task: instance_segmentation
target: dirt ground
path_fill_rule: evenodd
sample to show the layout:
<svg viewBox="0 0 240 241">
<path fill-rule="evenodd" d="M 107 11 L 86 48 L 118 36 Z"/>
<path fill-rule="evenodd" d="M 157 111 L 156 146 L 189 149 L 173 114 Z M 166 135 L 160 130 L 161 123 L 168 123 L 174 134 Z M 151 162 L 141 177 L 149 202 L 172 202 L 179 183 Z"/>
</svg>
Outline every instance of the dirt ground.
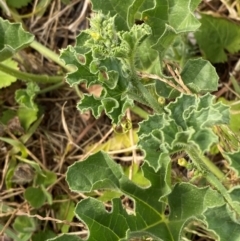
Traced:
<svg viewBox="0 0 240 241">
<path fill-rule="evenodd" d="M 70 192 L 65 180 L 65 174 L 68 166 L 81 159 L 85 156 L 94 144 L 99 144 L 112 137 L 113 131 L 110 121 L 104 114 L 96 121 L 89 113 L 81 113 L 75 108 L 80 98 L 78 90 L 65 83 L 60 88 L 38 95 L 36 101 L 42 110 L 41 123 L 35 132 L 27 142 L 26 147 L 30 157 L 44 168 L 56 173 L 58 179 L 47 189 L 53 196 L 53 206 L 70 200 L 75 204 L 85 196 Z M 64 49 L 69 45 L 74 45 L 76 37 L 82 30 L 88 28 L 91 15 L 91 5 L 89 0 L 73 0 L 68 4 L 64 4 L 59 0 L 52 0 L 41 13 L 36 11 L 38 0 L 17 10 L 17 15 L 8 16 L 0 10 L 0 16 L 13 21 L 21 21 L 26 30 L 35 35 L 35 39 L 45 46 L 58 54 L 60 49 Z M 86 227 L 75 218 L 69 221 L 59 219 L 58 209 L 46 204 L 35 212 L 25 200 L 23 196 L 24 191 L 31 183 L 31 172 L 24 166 L 19 167 L 14 174 L 18 179 L 27 181 L 13 183 L 11 189 L 7 189 L 5 182 L 8 164 L 11 160 L 9 154 L 12 147 L 5 143 L 1 143 L 0 156 L 0 200 L 12 208 L 9 212 L 0 213 L 0 222 L 4 227 L 0 235 L 0 240 L 8 241 L 2 237 L 5 229 L 11 227 L 15 218 L 24 214 L 30 217 L 36 217 L 38 221 L 37 230 L 44 230 L 47 225 L 57 234 L 61 232 L 61 223 L 70 225 L 69 231 L 84 238 L 88 235 Z M 65 75 L 64 70 L 56 64 L 43 56 L 35 50 L 29 47 L 19 54 L 23 61 L 19 63 L 19 68 L 24 71 L 36 74 Z M 214 94 L 218 97 L 224 97 L 230 100 L 235 98 L 236 94 L 229 79 L 229 75 L 233 70 L 240 54 L 229 55 L 227 63 L 215 65 L 220 79 L 219 90 Z M 234 21 L 239 22 L 229 11 L 222 1 L 205 1 L 200 4 L 198 11 L 205 11 L 221 15 Z M 16 109 L 16 103 L 14 97 L 14 91 L 25 86 L 25 82 L 18 81 L 10 87 L 0 90 L 0 97 L 1 105 L 5 108 Z M 206 232 L 196 223 L 197 228 L 192 233 L 191 240 L 200 241 L 211 241 Z M 120 144 L 121 151 L 115 154 L 116 160 L 123 165 L 131 165 L 129 154 Z M 14 120 L 11 124 L 8 132 L 2 132 L 2 136 L 17 139 L 18 135 L 14 132 L 21 129 L 18 121 Z M 141 117 L 129 111 L 128 115 L 136 127 Z M 100 89 L 95 86 L 87 91 L 83 85 L 78 88 L 84 92 L 98 93 Z M 141 152 L 136 152 L 137 158 L 142 159 Z M 240 72 L 235 77 L 240 82 Z M 142 106 L 145 111 L 150 113 L 149 109 Z M 136 145 L 132 139 L 131 146 Z M 41 89 L 48 86 L 40 85 Z"/>
</svg>

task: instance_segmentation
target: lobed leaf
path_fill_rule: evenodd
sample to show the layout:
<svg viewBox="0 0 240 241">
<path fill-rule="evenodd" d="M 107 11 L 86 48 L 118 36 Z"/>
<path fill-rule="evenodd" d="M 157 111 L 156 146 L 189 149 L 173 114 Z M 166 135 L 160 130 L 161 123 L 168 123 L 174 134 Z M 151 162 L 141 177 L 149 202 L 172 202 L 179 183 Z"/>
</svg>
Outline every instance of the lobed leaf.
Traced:
<svg viewBox="0 0 240 241">
<path fill-rule="evenodd" d="M 37 84 L 33 82 L 29 82 L 26 89 L 20 89 L 15 92 L 15 100 L 19 103 L 18 116 L 20 120 L 21 124 L 26 131 L 30 126 L 37 118 L 38 110 L 39 110 L 37 105 L 34 101 L 36 94 L 39 90 L 39 88 Z"/>
<path fill-rule="evenodd" d="M 102 11 L 102 13 L 106 15 L 107 15 L 109 12 L 111 16 L 113 16 L 117 14 L 116 21 L 116 25 L 118 29 L 118 31 L 124 30 L 128 30 L 127 18 L 128 12 L 127 10 L 129 7 L 134 1 L 135 0 L 123 1 L 125 2 L 120 2 L 117 0 L 91 0 L 91 1 L 93 5 L 93 10 L 96 11 Z"/>
<path fill-rule="evenodd" d="M 0 84 L 0 89 L 3 88 L 7 87 L 9 86 L 17 80 L 18 79 L 10 75 L 5 73 L 5 72 L 0 71 L 0 79 L 2 80 Z M 13 59 L 7 59 L 2 62 L 2 63 L 7 66 L 12 68 L 18 70 L 18 64 L 17 62 L 12 60 Z"/>
<path fill-rule="evenodd" d="M 240 149 L 237 150 L 237 151 L 230 153 L 231 152 L 227 153 L 225 151 L 224 156 L 227 160 L 228 160 L 230 164 L 230 168 L 234 170 L 237 174 L 239 177 L 240 173 L 240 162 L 239 164 L 240 156 Z"/>
<path fill-rule="evenodd" d="M 230 53 L 235 53 L 240 50 L 240 30 L 239 25 L 232 22 L 226 19 L 215 17 L 208 15 L 202 14 L 200 19 L 201 25 L 199 31 L 195 33 L 195 36 L 200 47 L 200 48 L 207 59 L 214 63 L 224 62 L 227 61 L 227 54 L 226 49 Z"/>
<path fill-rule="evenodd" d="M 143 121 L 140 125 L 139 134 L 139 145 L 144 151 L 146 160 L 150 166 L 157 170 L 161 167 L 161 162 L 169 155 L 180 151 L 192 145 L 196 145 L 200 152 L 203 153 L 210 150 L 211 144 L 219 142 L 217 137 L 211 128 L 216 125 L 229 123 L 229 111 L 228 107 L 220 103 L 214 103 L 213 101 L 214 97 L 209 94 L 196 98 L 195 96 L 185 95 L 182 94 L 173 102 L 168 105 L 165 109 L 167 113 L 150 116 L 148 120 Z"/>
<path fill-rule="evenodd" d="M 27 46 L 33 41 L 34 37 L 33 35 L 23 30 L 21 24 L 17 23 L 11 23 L 7 20 L 3 20 L 0 16 L 0 61 L 6 60 L 7 59 L 13 56 L 18 50 L 22 49 Z"/>
<path fill-rule="evenodd" d="M 211 209 L 206 210 L 204 214 L 207 225 L 209 229 L 214 231 L 214 232 L 218 238 L 217 241 L 228 241 L 229 239 L 229 234 L 231 234 L 231 241 L 238 241 L 240 236 L 240 231 L 239 227 L 240 223 L 238 219 L 236 219 L 235 214 L 231 211 L 227 205 L 222 205 L 224 206 L 209 208 Z"/>
<path fill-rule="evenodd" d="M 144 11 L 142 15 L 142 19 L 151 26 L 153 33 L 153 44 L 155 44 L 159 38 L 165 39 L 163 36 L 167 33 L 169 37 L 169 32 L 166 30 L 169 30 L 169 25 L 173 30 L 171 36 L 171 40 L 173 40 L 174 35 L 173 32 L 177 34 L 182 32 L 186 32 L 195 31 L 200 25 L 199 21 L 195 17 L 193 12 L 201 1 L 199 0 L 169 1 L 170 0 L 157 1 L 155 0 L 154 3 L 155 4 L 153 8 Z M 169 41 L 169 45 L 172 42 L 172 41 Z"/>
<path fill-rule="evenodd" d="M 103 152 L 99 152 L 89 157 L 86 161 L 73 164 L 68 170 L 67 175 L 67 181 L 72 191 L 79 192 L 90 192 L 97 189 L 106 190 L 116 190 L 126 196 L 133 200 L 133 213 L 129 213 L 123 206 L 119 198 L 113 198 L 111 210 L 107 210 L 102 202 L 93 198 L 88 198 L 79 202 L 75 210 L 76 216 L 88 226 L 89 230 L 88 240 L 99 240 L 99 234 L 102 241 L 115 240 L 128 240 L 131 238 L 145 235 L 160 240 L 179 241 L 181 236 L 181 232 L 187 222 L 193 219 L 203 220 L 203 213 L 209 208 L 223 205 L 223 199 L 217 192 L 212 190 L 208 187 L 202 188 L 198 188 L 191 184 L 184 183 L 175 185 L 172 191 L 169 186 L 170 182 L 170 162 L 167 160 L 162 163 L 162 168 L 156 172 L 151 167 L 146 164 L 142 166 L 143 175 L 150 181 L 151 185 L 145 188 L 139 187 L 125 176 L 119 165 Z M 166 214 L 166 209 L 170 210 L 170 215 Z M 69 241 L 68 237 L 64 235 L 65 241 Z M 169 203 L 169 209 L 166 204 L 167 199 Z M 64 239 L 56 238 L 57 241 Z"/>
<path fill-rule="evenodd" d="M 175 29 L 177 33 L 184 32 L 196 31 L 200 26 L 199 22 L 194 15 L 194 11 L 201 2 L 201 0 L 183 0 L 181 1 L 175 0 L 171 1 L 169 1 L 170 8 L 169 18 L 169 22 L 171 26 Z"/>
</svg>

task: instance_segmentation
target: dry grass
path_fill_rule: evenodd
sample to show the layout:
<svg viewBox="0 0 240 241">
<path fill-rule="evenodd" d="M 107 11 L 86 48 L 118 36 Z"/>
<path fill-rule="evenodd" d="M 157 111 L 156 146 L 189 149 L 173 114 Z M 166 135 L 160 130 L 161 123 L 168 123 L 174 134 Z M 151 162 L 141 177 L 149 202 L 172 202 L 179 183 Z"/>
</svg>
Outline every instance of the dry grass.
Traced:
<svg viewBox="0 0 240 241">
<path fill-rule="evenodd" d="M 57 180 L 47 189 L 53 196 L 53 205 L 71 200 L 76 203 L 86 196 L 79 194 L 71 193 L 65 181 L 65 174 L 67 167 L 77 160 L 81 160 L 89 154 L 84 152 L 85 147 L 90 144 L 99 144 L 108 138 L 111 134 L 113 130 L 109 120 L 103 115 L 100 119 L 96 120 L 89 114 L 81 114 L 76 109 L 76 105 L 79 97 L 75 90 L 66 84 L 60 89 L 37 96 L 37 102 L 43 109 L 43 114 L 41 123 L 36 131 L 26 143 L 25 145 L 28 151 L 29 158 L 37 162 L 43 169 L 52 171 L 57 174 Z M 60 0 L 53 0 L 40 15 L 36 7 L 39 1 L 35 0 L 33 6 L 29 6 L 18 11 L 19 15 L 27 30 L 33 33 L 38 41 L 57 53 L 63 48 L 70 44 L 74 44 L 76 37 L 81 30 L 88 27 L 88 20 L 85 18 L 91 15 L 89 0 L 74 0 L 68 5 L 62 4 Z M 43 230 L 47 225 L 51 227 L 54 232 L 59 233 L 61 228 L 56 224 L 61 223 L 70 225 L 70 232 L 77 234 L 82 237 L 86 237 L 87 233 L 87 228 L 75 218 L 70 222 L 58 219 L 56 211 L 47 203 L 39 210 L 34 211 L 32 207 L 24 200 L 23 194 L 25 189 L 31 182 L 23 185 L 19 184 L 14 184 L 11 189 L 6 189 L 5 180 L 8 168 L 13 159 L 10 153 L 12 146 L 0 142 L 0 171 L 1 179 L 0 210 L 3 210 L 3 204 L 8 206 L 8 210 L 0 213 L 0 223 L 4 224 L 4 228 L 0 233 L 0 238 L 4 231 L 11 226 L 15 217 L 24 215 L 30 217 L 36 217 L 39 221 L 39 230 Z M 27 49 L 26 51 L 22 51 L 20 57 L 23 60 L 19 63 L 22 70 L 33 73 L 37 73 L 53 75 L 62 71 L 60 67 L 42 56 L 37 52 L 31 49 Z M 216 14 L 230 18 L 235 21 L 240 21 L 236 11 L 236 0 L 231 4 L 226 4 L 227 1 L 211 1 L 203 0 L 199 9 L 210 14 Z M 224 65 L 226 67 L 223 72 L 219 72 L 221 79 L 221 87 L 216 94 L 218 96 L 224 96 L 231 99 L 234 94 L 229 79 L 229 73 L 233 71 L 237 60 L 239 56 L 234 56 L 229 58 L 229 62 Z M 14 99 L 14 91 L 25 84 L 20 82 L 6 89 L 1 90 L 1 102 L 4 102 L 5 107 L 16 109 L 16 105 Z M 134 160 L 138 162 L 139 154 L 136 152 L 131 131 L 130 136 L 132 144 L 132 155 L 130 159 L 122 157 L 122 160 Z M 196 233 L 196 240 L 203 241 L 207 239 L 203 232 Z M 10 136 L 16 139 L 19 137 L 11 132 L 2 133 L 5 136 Z M 26 170 L 20 170 L 20 175 L 26 176 Z M 128 119 L 134 118 L 130 112 L 128 112 Z M 13 16 L 13 20 L 17 20 L 17 16 Z M 237 74 L 238 81 L 240 75 L 238 72 Z M 95 195 L 101 195 L 97 191 Z"/>
</svg>

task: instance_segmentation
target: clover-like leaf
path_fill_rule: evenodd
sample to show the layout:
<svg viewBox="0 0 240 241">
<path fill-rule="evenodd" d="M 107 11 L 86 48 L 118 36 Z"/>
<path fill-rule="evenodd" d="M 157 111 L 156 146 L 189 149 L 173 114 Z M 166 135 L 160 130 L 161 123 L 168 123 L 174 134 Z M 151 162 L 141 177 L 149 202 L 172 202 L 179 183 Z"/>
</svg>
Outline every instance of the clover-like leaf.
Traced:
<svg viewBox="0 0 240 241">
<path fill-rule="evenodd" d="M 1 61 L 5 60 L 13 56 L 18 50 L 22 49 L 27 46 L 33 41 L 34 37 L 33 35 L 23 30 L 21 24 L 17 23 L 11 23 L 7 20 L 3 20 L 0 16 L 0 61 Z"/>
</svg>

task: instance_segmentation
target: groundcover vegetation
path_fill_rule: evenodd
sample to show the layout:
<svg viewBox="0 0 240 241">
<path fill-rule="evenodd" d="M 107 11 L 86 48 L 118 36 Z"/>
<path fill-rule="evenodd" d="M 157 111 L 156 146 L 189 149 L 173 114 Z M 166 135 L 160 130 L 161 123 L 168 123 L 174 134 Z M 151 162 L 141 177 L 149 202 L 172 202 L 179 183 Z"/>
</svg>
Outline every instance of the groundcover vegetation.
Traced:
<svg viewBox="0 0 240 241">
<path fill-rule="evenodd" d="M 111 0 L 91 0 L 92 12 L 89 28 L 80 32 L 74 46 L 70 45 L 60 51 L 60 55 L 51 54 L 34 40 L 34 35 L 24 30 L 22 23 L 12 23 L 0 17 L 0 71 L 1 79 L 0 88 L 9 88 L 18 79 L 26 82 L 25 88 L 15 90 L 16 109 L 1 107 L 2 142 L 9 145 L 5 154 L 10 161 L 4 165 L 4 177 L 1 186 L 10 191 L 16 185 L 24 187 L 23 197 L 24 203 L 30 207 L 26 213 L 19 209 L 15 209 L 7 202 L 0 203 L 4 222 L 0 222 L 1 234 L 14 240 L 53 240 L 58 241 L 97 240 L 101 241 L 148 240 L 178 241 L 183 240 L 197 240 L 197 236 L 203 240 L 240 241 L 240 189 L 238 182 L 240 167 L 239 130 L 239 85 L 236 78 L 240 66 L 238 59 L 229 77 L 235 96 L 231 98 L 217 98 L 216 94 L 220 86 L 219 77 L 213 64 L 227 61 L 228 55 L 237 53 L 240 48 L 240 28 L 238 23 L 221 17 L 197 11 L 201 0 L 186 0 L 182 1 L 166 0 L 131 0 L 127 1 Z M 126 135 L 130 134 L 136 143 L 135 154 L 144 157 L 139 161 L 132 156 L 132 163 L 126 166 L 107 153 L 102 144 L 97 148 L 89 146 L 90 150 L 79 160 L 69 165 L 65 176 L 67 184 L 72 193 L 79 193 L 81 197 L 76 204 L 65 196 L 68 201 L 67 213 L 56 219 L 49 217 L 44 219 L 43 212 L 45 206 L 55 207 L 55 197 L 50 188 L 57 181 L 57 173 L 34 159 L 25 144 L 33 137 L 43 118 L 44 110 L 35 100 L 38 95 L 43 94 L 63 86 L 65 79 L 69 86 L 79 91 L 78 86 L 83 88 L 75 111 L 88 112 L 98 120 L 104 112 L 110 121 L 115 135 L 111 140 L 117 142 L 126 142 Z M 18 64 L 13 57 L 28 46 L 35 48 L 66 71 L 66 77 L 31 74 L 17 69 Z M 0 1 L 2 11 L 26 6 L 32 1 L 9 1 Z M 142 118 L 135 129 L 129 116 L 129 109 L 136 113 Z M 42 225 L 40 220 L 50 220 L 59 224 L 64 217 L 58 235 L 54 231 L 53 225 L 48 223 Z M 79 224 L 79 230 L 88 230 L 83 234 L 71 231 L 71 221 Z M 74 144 L 66 130 L 69 139 L 62 160 Z M 233 15 L 233 9 L 240 9 L 240 5 L 226 4 L 228 11 Z M 88 92 L 94 86 L 101 86 L 99 94 Z M 223 159 L 224 166 L 216 163 L 215 159 Z M 67 209 L 62 205 L 58 212 L 63 212 Z M 129 156 L 130 147 L 125 154 Z M 195 44 L 188 42 L 192 38 Z M 49 85 L 41 89 L 42 84 Z"/>
</svg>

